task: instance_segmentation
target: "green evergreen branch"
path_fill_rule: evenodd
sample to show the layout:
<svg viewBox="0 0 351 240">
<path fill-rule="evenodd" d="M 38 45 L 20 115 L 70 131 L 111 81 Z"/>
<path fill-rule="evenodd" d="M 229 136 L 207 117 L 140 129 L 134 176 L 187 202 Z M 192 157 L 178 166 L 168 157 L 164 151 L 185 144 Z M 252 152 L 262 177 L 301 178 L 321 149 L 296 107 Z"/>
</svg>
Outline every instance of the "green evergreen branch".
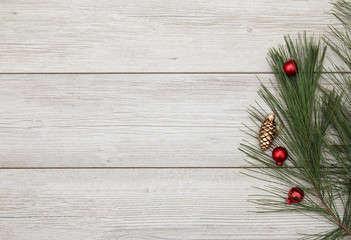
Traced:
<svg viewBox="0 0 351 240">
<path fill-rule="evenodd" d="M 317 213 L 330 222 L 335 224 L 336 228 L 323 233 L 314 235 L 315 239 L 337 240 L 351 234 L 351 123 L 351 78 L 349 74 L 342 73 L 345 69 L 332 62 L 334 72 L 341 73 L 326 76 L 333 82 L 334 90 L 322 87 L 320 83 L 326 49 L 319 41 L 307 37 L 306 33 L 298 36 L 295 42 L 289 37 L 285 37 L 285 46 L 281 45 L 269 51 L 268 61 L 275 76 L 277 84 L 271 86 L 273 91 L 261 83 L 259 95 L 276 116 L 280 124 L 285 125 L 271 147 L 282 146 L 288 148 L 289 154 L 288 160 L 289 166 L 276 167 L 269 154 L 261 151 L 257 145 L 246 143 L 240 145 L 239 149 L 256 162 L 248 162 L 255 168 L 251 170 L 252 174 L 246 174 L 255 178 L 265 180 L 271 184 L 262 189 L 266 192 L 262 199 L 254 201 L 270 211 L 290 211 L 295 210 L 307 213 Z M 324 39 L 329 47 L 335 52 L 350 70 L 351 66 L 351 2 L 341 0 L 334 4 L 333 14 L 341 21 L 344 31 L 331 26 L 328 34 Z M 289 209 L 282 201 L 287 194 L 288 188 L 298 186 L 306 191 L 306 199 L 300 204 L 294 204 Z M 264 116 L 267 114 L 261 106 L 257 105 L 257 107 L 253 106 L 248 111 L 251 119 L 257 126 L 264 121 Z M 297 75 L 289 78 L 282 69 L 283 64 L 291 58 L 295 58 L 299 70 Z M 249 135 L 257 140 L 257 130 L 250 128 Z M 335 203 L 341 202 L 341 207 Z M 279 187 L 275 184 L 279 183 Z"/>
<path fill-rule="evenodd" d="M 317 188 L 315 188 L 315 192 L 316 192 L 318 196 L 325 208 L 332 217 L 345 232 L 349 235 L 351 235 L 351 231 L 344 226 L 340 221 L 339 219 L 333 212 L 325 202 L 323 198 L 320 194 Z"/>
</svg>

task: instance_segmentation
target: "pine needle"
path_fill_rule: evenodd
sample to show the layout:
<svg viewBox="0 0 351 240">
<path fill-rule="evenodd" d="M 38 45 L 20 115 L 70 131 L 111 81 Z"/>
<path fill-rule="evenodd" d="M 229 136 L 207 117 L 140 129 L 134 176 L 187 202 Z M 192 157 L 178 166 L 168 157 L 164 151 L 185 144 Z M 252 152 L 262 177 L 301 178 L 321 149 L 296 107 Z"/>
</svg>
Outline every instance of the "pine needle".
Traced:
<svg viewBox="0 0 351 240">
<path fill-rule="evenodd" d="M 351 234 L 351 78 L 349 74 L 345 74 L 345 69 L 332 62 L 332 74 L 325 75 L 332 82 L 333 90 L 325 88 L 321 85 L 323 66 L 327 46 L 338 56 L 347 68 L 351 71 L 351 3 L 341 0 L 334 4 L 333 14 L 342 24 L 343 30 L 330 26 L 328 34 L 324 38 L 326 45 L 312 37 L 307 37 L 307 33 L 299 34 L 296 40 L 292 40 L 289 36 L 285 36 L 285 44 L 269 50 L 267 59 L 274 74 L 276 83 L 271 85 L 274 91 L 270 91 L 268 87 L 261 83 L 261 87 L 258 93 L 265 103 L 276 116 L 278 120 L 284 127 L 275 140 L 268 152 L 280 144 L 289 150 L 289 167 L 276 167 L 269 154 L 260 150 L 257 144 L 244 143 L 238 148 L 251 159 L 249 163 L 255 168 L 250 169 L 251 173 L 246 175 L 265 181 L 270 184 L 260 190 L 265 192 L 261 199 L 252 200 L 263 207 L 263 211 L 298 211 L 309 214 L 317 214 L 330 223 L 332 228 L 328 231 L 314 235 L 308 235 L 303 239 L 321 239 L 330 240 L 341 239 Z M 249 135 L 257 140 L 258 134 L 258 128 L 263 121 L 266 114 L 263 107 L 257 104 L 248 110 L 250 117 L 257 129 L 249 128 Z M 298 187 L 305 190 L 306 196 L 302 202 L 291 207 L 287 207 L 284 198 L 291 187 Z M 299 69 L 296 76 L 288 77 L 283 70 L 282 65 L 291 58 L 295 60 Z"/>
</svg>

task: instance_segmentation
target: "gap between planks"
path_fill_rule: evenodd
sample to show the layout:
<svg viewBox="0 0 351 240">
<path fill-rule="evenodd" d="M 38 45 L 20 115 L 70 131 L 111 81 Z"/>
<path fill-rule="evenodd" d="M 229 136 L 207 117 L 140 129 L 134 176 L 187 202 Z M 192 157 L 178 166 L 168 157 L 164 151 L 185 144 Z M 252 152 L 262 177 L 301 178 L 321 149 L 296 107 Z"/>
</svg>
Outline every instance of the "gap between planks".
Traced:
<svg viewBox="0 0 351 240">
<path fill-rule="evenodd" d="M 279 168 L 278 166 L 276 167 L 269 167 L 261 166 L 263 167 L 244 166 L 240 166 L 234 167 L 236 166 L 228 167 L 209 167 L 211 166 L 205 167 L 200 167 L 202 166 L 196 167 L 165 167 L 149 167 L 145 166 L 147 167 L 0 167 L 0 171 L 3 170 L 67 170 L 77 170 L 104 169 L 118 170 L 131 169 L 137 169 L 135 170 L 142 169 L 167 169 L 165 170 L 172 169 L 260 169 L 275 168 Z M 331 167 L 329 168 L 338 169 L 343 167 Z M 295 167 L 289 166 L 289 168 L 303 168 L 301 167 Z"/>
<path fill-rule="evenodd" d="M 6 75 L 10 74 L 14 75 L 19 74 L 17 75 L 23 74 L 23 75 L 27 74 L 40 75 L 40 74 L 44 75 L 69 74 L 89 74 L 93 75 L 96 74 L 96 75 L 101 74 L 106 74 L 137 75 L 164 75 L 175 74 L 180 75 L 185 74 L 183 75 L 202 74 L 234 74 L 241 75 L 262 74 L 273 74 L 273 72 L 0 72 L 0 75 Z"/>
<path fill-rule="evenodd" d="M 167 169 L 165 170 L 172 169 L 252 169 L 271 168 L 269 167 L 252 167 L 246 166 L 248 167 L 243 166 L 245 167 L 0 167 L 0 170 L 52 170 L 63 170 L 67 169 L 68 170 L 72 169 L 73 170 L 83 170 L 88 169 L 86 170 L 93 169 L 113 169 L 117 170 L 122 169 L 120 170 L 127 169 L 137 169 L 135 170 L 142 169 Z"/>
<path fill-rule="evenodd" d="M 220 74 L 227 75 L 256 75 L 254 74 L 263 75 L 268 75 L 275 74 L 272 72 L 0 72 L 0 75 L 85 75 L 103 75 L 101 74 L 108 75 L 217 75 L 222 75 Z M 322 74 L 350 74 L 351 72 L 351 71 L 323 71 Z"/>
</svg>

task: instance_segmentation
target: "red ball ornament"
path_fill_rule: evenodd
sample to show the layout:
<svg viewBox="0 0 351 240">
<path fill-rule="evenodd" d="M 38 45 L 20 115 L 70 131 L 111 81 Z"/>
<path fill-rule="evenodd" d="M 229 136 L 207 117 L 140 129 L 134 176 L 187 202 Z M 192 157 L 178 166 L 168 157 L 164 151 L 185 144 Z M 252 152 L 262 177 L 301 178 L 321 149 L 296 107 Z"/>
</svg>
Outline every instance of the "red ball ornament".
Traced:
<svg viewBox="0 0 351 240">
<path fill-rule="evenodd" d="M 299 203 L 304 199 L 304 191 L 301 189 L 297 187 L 292 187 L 294 188 L 291 188 L 288 194 L 288 199 L 287 197 L 286 201 L 288 204 Z"/>
<path fill-rule="evenodd" d="M 283 64 L 283 69 L 286 75 L 289 76 L 295 76 L 297 73 L 298 69 L 296 61 L 293 59 L 288 60 L 290 61 L 285 62 L 284 66 Z"/>
<path fill-rule="evenodd" d="M 288 152 L 285 148 L 281 147 L 276 147 L 272 152 L 272 156 L 278 166 L 281 166 L 285 160 L 286 160 L 288 156 Z"/>
</svg>

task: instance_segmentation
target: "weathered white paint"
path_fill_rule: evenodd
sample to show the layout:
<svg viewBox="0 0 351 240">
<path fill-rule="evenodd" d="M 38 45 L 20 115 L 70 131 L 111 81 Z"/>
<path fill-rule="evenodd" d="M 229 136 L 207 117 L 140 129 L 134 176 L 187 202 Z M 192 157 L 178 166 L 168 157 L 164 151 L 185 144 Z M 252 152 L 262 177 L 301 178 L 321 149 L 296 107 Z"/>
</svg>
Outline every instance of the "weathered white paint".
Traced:
<svg viewBox="0 0 351 240">
<path fill-rule="evenodd" d="M 250 211 L 258 210 L 247 200 L 260 193 L 252 186 L 262 186 L 263 182 L 240 175 L 247 165 L 237 147 L 245 135 L 240 132 L 241 122 L 249 122 L 245 109 L 257 99 L 258 81 L 255 74 L 270 72 L 265 59 L 268 48 L 282 42 L 284 34 L 295 34 L 304 30 L 321 35 L 329 23 L 335 23 L 335 19 L 326 13 L 331 9 L 328 1 L 312 0 L 261 1 L 221 0 L 187 1 L 131 0 L 127 1 L 85 0 L 21 1 L 0 1 L 0 233 L 0 239 L 18 240 L 57 239 L 248 239 L 286 240 L 299 238 L 297 232 L 306 233 L 325 230 L 326 224 L 299 214 L 275 214 L 259 215 Z M 272 74 L 260 74 L 260 79 L 267 83 Z M 17 73 L 46 73 L 79 73 L 77 74 L 12 74 Z M 146 74 L 159 71 L 167 74 Z"/>
<path fill-rule="evenodd" d="M 0 97 L 2 104 L 0 112 L 0 166 L 5 167 L 181 167 L 238 167 L 248 166 L 238 149 L 239 143 L 247 136 L 241 131 L 243 122 L 251 124 L 246 111 L 248 106 L 258 99 L 259 79 L 253 74 L 231 75 L 194 74 L 118 75 L 111 74 L 37 75 L 8 74 L 0 76 Z M 257 76 L 266 83 L 273 76 L 269 74 Z"/>
<path fill-rule="evenodd" d="M 0 72 L 265 72 L 270 70 L 265 60 L 267 49 L 282 42 L 285 34 L 294 34 L 306 30 L 317 35 L 323 34 L 328 24 L 337 22 L 328 12 L 331 7 L 328 0 L 286 0 L 282 1 L 270 0 L 204 0 L 200 1 L 178 0 L 137 0 L 119 1 L 97 0 L 59 0 L 47 1 L 29 0 L 24 0 L 0 1 Z"/>
<path fill-rule="evenodd" d="M 296 232 L 309 233 L 327 230 L 327 223 L 296 213 L 257 214 L 258 206 L 246 200 L 255 198 L 249 195 L 261 193 L 251 185 L 262 186 L 262 183 L 240 174 L 241 169 L 98 169 L 90 170 L 84 169 L 64 170 L 54 169 L 42 170 L 0 170 L 0 239 L 40 239 L 45 240 L 58 239 L 62 240 L 78 239 L 198 239 L 295 240 L 300 236 Z"/>
</svg>

